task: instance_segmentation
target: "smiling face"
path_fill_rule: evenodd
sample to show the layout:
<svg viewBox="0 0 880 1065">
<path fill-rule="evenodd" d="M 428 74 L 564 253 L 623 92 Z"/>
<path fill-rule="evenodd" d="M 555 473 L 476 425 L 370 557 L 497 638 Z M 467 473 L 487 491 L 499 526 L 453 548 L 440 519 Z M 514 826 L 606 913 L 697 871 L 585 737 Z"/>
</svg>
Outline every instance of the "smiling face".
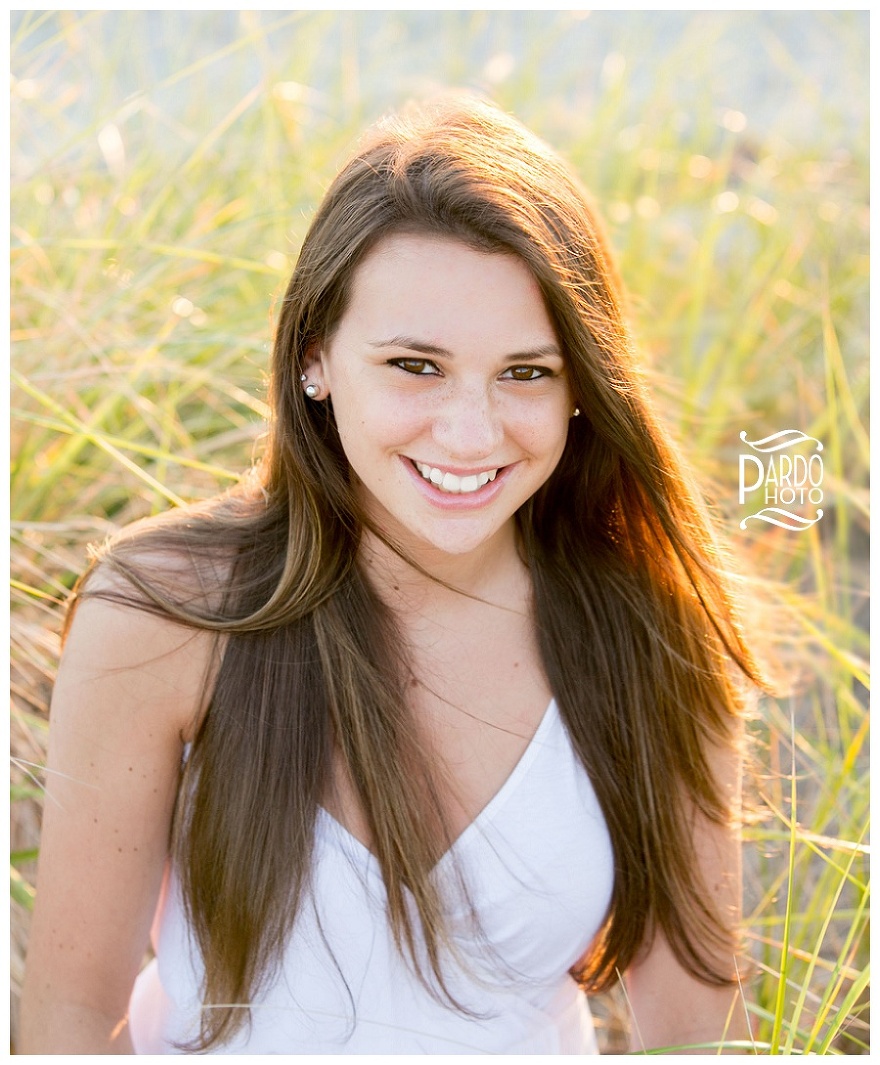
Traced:
<svg viewBox="0 0 880 1065">
<path fill-rule="evenodd" d="M 572 403 L 561 350 L 536 281 L 522 261 L 512 255 L 481 252 L 452 239 L 400 234 L 384 238 L 356 270 L 346 313 L 308 372 L 308 380 L 320 386 L 319 400 L 330 394 L 341 442 L 358 483 L 366 513 L 405 549 L 417 556 L 427 548 L 458 556 L 513 540 L 513 515 L 549 478 L 565 446 Z"/>
</svg>

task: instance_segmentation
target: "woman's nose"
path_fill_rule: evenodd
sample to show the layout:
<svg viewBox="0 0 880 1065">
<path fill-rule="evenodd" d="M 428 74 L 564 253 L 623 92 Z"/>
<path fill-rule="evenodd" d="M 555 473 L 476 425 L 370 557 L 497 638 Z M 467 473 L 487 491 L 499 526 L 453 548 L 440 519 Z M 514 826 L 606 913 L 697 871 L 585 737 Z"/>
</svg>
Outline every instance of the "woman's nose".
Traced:
<svg viewBox="0 0 880 1065">
<path fill-rule="evenodd" d="M 495 454 L 503 438 L 502 420 L 497 399 L 484 387 L 456 388 L 441 399 L 433 420 L 433 439 L 443 449 L 445 457 L 466 463 L 490 458 Z"/>
</svg>

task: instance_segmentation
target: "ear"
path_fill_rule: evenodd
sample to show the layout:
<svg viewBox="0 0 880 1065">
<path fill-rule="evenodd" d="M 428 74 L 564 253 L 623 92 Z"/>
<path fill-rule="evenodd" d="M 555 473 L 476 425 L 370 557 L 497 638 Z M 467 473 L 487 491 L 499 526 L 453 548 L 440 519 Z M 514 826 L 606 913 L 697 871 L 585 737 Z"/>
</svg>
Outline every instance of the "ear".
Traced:
<svg viewBox="0 0 880 1065">
<path fill-rule="evenodd" d="M 326 362 L 323 346 L 319 341 L 313 341 L 308 347 L 303 363 L 301 385 L 304 390 L 314 385 L 319 390 L 309 398 L 318 399 L 325 399 L 329 394 L 329 384 L 327 379 Z"/>
<path fill-rule="evenodd" d="M 303 363 L 303 372 L 307 374 L 310 378 L 316 378 L 324 372 L 323 344 L 319 341 L 315 340 L 308 345 Z"/>
</svg>

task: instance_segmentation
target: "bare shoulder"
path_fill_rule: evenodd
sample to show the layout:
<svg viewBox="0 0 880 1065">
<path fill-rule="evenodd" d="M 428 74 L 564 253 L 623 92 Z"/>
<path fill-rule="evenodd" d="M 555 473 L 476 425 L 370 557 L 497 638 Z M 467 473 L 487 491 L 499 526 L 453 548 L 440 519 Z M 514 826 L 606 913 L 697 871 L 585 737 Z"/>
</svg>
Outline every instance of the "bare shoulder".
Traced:
<svg viewBox="0 0 880 1065">
<path fill-rule="evenodd" d="M 51 718 L 53 729 L 61 717 L 84 712 L 83 701 L 88 701 L 94 714 L 101 705 L 113 706 L 115 714 L 128 718 L 132 725 L 146 725 L 163 730 L 185 742 L 192 738 L 210 698 L 218 654 L 217 638 L 211 632 L 195 629 L 147 610 L 96 596 L 85 598 L 77 606 L 67 633 L 52 700 Z"/>
<path fill-rule="evenodd" d="M 96 552 L 96 562 L 87 573 L 78 590 L 83 596 L 99 596 L 107 599 L 141 601 L 146 607 L 155 602 L 154 596 L 181 607 L 183 611 L 205 616 L 217 615 L 222 606 L 223 591 L 228 585 L 235 557 L 235 546 L 216 542 L 220 535 L 219 523 L 212 521 L 209 515 L 188 509 L 181 512 L 173 511 L 143 519 L 124 527 Z M 213 525 L 214 540 L 193 535 L 198 524 L 204 529 Z"/>
<path fill-rule="evenodd" d="M 144 952 L 168 854 L 184 746 L 194 735 L 211 694 L 218 652 L 216 635 L 148 608 L 138 588 L 112 567 L 100 561 L 92 570 L 72 613 L 52 698 L 41 849 L 22 1015 L 29 1052 L 75 1047 L 71 1030 L 62 1023 L 65 1012 L 84 1010 L 114 1032 L 119 1026 Z M 141 552 L 133 559 L 146 575 L 161 564 L 167 580 L 199 584 L 181 557 L 150 558 Z"/>
<path fill-rule="evenodd" d="M 223 642 L 210 627 L 210 620 L 221 617 L 224 595 L 229 583 L 234 551 L 190 536 L 188 514 L 169 513 L 125 527 L 100 553 L 80 584 L 70 610 L 58 683 L 64 687 L 75 673 L 80 680 L 125 689 L 128 704 L 147 702 L 153 706 L 149 716 L 158 723 L 173 724 L 184 739 L 190 739 L 210 699 Z"/>
</svg>

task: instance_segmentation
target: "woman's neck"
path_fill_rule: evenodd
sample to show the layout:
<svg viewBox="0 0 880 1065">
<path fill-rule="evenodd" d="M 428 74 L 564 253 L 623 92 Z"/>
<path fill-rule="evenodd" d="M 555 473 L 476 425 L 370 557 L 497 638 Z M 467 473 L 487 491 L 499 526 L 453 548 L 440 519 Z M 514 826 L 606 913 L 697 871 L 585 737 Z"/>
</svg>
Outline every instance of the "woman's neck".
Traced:
<svg viewBox="0 0 880 1065">
<path fill-rule="evenodd" d="M 360 560 L 380 596 L 390 605 L 399 609 L 402 603 L 418 602 L 422 608 L 429 603 L 443 601 L 452 595 L 459 599 L 471 597 L 515 608 L 521 605 L 529 587 L 528 570 L 520 555 L 514 522 L 509 522 L 493 539 L 467 555 L 454 555 L 430 548 L 402 557 L 373 534 L 365 530 L 360 549 Z"/>
</svg>

